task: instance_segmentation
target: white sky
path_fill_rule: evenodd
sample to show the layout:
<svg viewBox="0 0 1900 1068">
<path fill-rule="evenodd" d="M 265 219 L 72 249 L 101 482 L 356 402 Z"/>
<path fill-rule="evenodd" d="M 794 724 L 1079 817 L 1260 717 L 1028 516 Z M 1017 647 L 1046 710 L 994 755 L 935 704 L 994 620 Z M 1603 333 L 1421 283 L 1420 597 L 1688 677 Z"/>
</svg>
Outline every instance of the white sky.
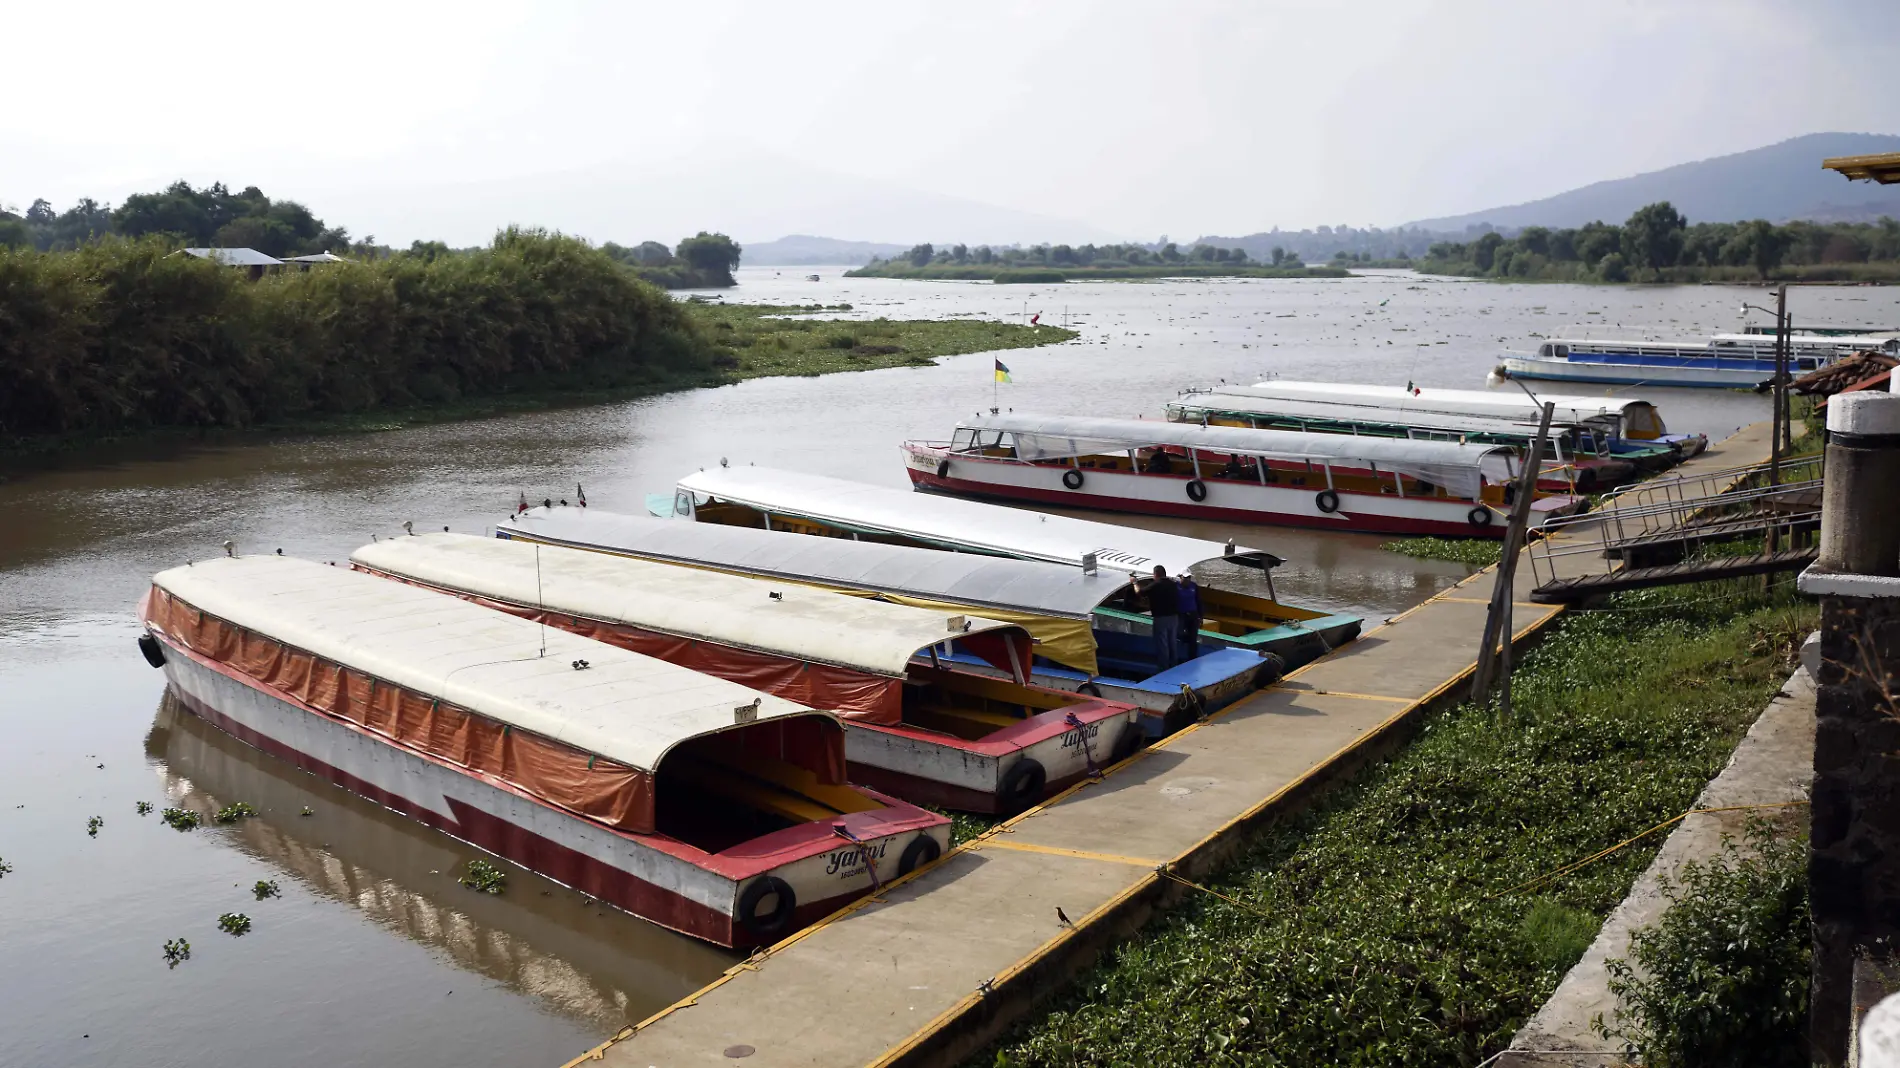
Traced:
<svg viewBox="0 0 1900 1068">
<path fill-rule="evenodd" d="M 756 242 L 794 232 L 881 241 L 1156 238 L 1333 224 L 1384 225 L 1533 199 L 1583 184 L 1825 130 L 1900 132 L 1900 91 L 1892 80 L 1900 20 L 1897 0 L 1461 2 L 983 2 L 462 3 L 92 4 L 0 7 L 7 45 L 0 67 L 0 202 L 20 208 L 41 195 L 63 208 L 83 194 L 114 201 L 180 177 L 292 197 L 359 236 L 478 243 L 506 222 L 555 226 L 599 240 L 674 239 L 705 227 Z"/>
</svg>

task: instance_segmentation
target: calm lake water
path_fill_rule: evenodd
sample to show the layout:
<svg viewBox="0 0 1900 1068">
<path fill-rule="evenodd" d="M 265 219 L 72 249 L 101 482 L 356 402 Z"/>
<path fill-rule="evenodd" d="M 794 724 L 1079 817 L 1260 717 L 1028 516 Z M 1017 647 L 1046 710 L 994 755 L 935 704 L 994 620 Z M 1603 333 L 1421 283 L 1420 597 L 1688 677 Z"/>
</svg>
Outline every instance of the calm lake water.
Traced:
<svg viewBox="0 0 1900 1068">
<path fill-rule="evenodd" d="M 0 856 L 13 870 L 0 879 L 0 1065 L 359 1065 L 489 1063 L 553 1066 L 716 976 L 733 958 L 512 868 L 505 896 L 462 889 L 450 875 L 477 851 L 263 756 L 174 708 L 134 648 L 133 606 L 156 569 L 215 555 L 227 537 L 244 550 L 333 559 L 400 524 L 481 532 L 518 497 L 570 497 L 579 481 L 596 507 L 633 511 L 688 470 L 730 459 L 904 486 L 898 441 L 947 435 L 956 419 L 991 404 L 991 355 L 979 353 L 929 367 L 754 382 L 609 406 L 369 434 L 136 452 L 122 459 L 13 475 L 0 493 L 0 727 Z M 1019 409 L 1155 417 L 1179 387 L 1267 375 L 1478 388 L 1500 352 L 1577 323 L 1657 326 L 1688 335 L 1735 328 L 1742 299 L 1765 302 L 1760 290 L 1490 285 L 1389 274 L 1345 280 L 1104 283 L 1027 287 L 842 279 L 838 268 L 745 269 L 729 300 L 852 303 L 851 318 L 1041 317 L 1082 331 L 1075 344 L 1002 353 L 1016 381 L 999 389 L 1000 404 Z M 1275 581 L 1283 599 L 1384 618 L 1464 575 L 1465 568 L 1392 556 L 1374 538 L 1176 523 L 1166 528 L 1257 545 L 1288 559 Z M 1723 435 L 1768 413 L 1752 394 L 1647 390 L 1674 428 Z M 1800 289 L 1792 301 L 1801 322 L 1895 323 L 1900 299 L 1889 289 Z M 134 810 L 138 804 L 214 806 L 245 800 L 262 812 L 255 820 L 179 833 Z M 240 939 L 217 931 L 221 912 L 246 912 L 255 928 Z M 160 947 L 177 936 L 192 942 L 192 960 L 168 970 Z M 282 896 L 254 901 L 255 881 L 275 880 Z"/>
</svg>

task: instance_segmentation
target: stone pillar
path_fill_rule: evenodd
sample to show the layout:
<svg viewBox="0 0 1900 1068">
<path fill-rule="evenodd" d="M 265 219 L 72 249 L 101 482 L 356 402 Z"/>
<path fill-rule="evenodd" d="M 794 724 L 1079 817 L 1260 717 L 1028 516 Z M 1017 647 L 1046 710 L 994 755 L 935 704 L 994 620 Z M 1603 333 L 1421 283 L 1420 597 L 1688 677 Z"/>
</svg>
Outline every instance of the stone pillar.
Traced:
<svg viewBox="0 0 1900 1068">
<path fill-rule="evenodd" d="M 1822 598 L 1822 629 L 1811 816 L 1810 891 L 1813 910 L 1813 977 L 1811 991 L 1810 1036 L 1815 1064 L 1846 1065 L 1853 1024 L 1853 978 L 1856 959 L 1864 954 L 1877 960 L 1900 950 L 1900 395 L 1864 393 L 1838 396 L 1830 403 L 1820 558 L 1799 580 L 1802 591 Z"/>
</svg>

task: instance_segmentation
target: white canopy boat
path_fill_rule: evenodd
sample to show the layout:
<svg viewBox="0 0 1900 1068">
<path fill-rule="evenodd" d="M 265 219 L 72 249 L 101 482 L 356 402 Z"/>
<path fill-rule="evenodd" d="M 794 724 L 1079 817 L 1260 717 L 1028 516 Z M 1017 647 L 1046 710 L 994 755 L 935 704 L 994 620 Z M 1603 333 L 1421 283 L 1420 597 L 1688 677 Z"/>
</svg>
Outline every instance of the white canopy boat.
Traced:
<svg viewBox="0 0 1900 1068">
<path fill-rule="evenodd" d="M 1380 533 L 1499 537 L 1518 465 L 1515 451 L 1507 446 L 1281 431 L 1163 421 L 1011 414 L 981 417 L 959 426 L 951 442 L 908 442 L 904 448 L 910 478 L 919 489 L 1151 514 Z M 1533 503 L 1533 524 L 1583 509 L 1584 499 L 1567 495 L 1548 495 Z"/>
<path fill-rule="evenodd" d="M 1670 434 L 1656 405 L 1636 398 L 1545 393 L 1528 394 L 1522 389 L 1492 391 L 1388 386 L 1273 379 L 1246 386 L 1221 387 L 1217 392 L 1291 400 L 1320 401 L 1414 412 L 1428 412 L 1538 424 L 1544 402 L 1554 404 L 1553 424 L 1597 427 L 1605 439 L 1596 453 L 1608 452 L 1654 470 L 1655 465 L 1643 461 L 1652 453 L 1674 454 L 1671 460 L 1693 456 L 1708 444 L 1704 434 Z"/>
<path fill-rule="evenodd" d="M 141 649 L 189 709 L 245 741 L 381 804 L 662 925 L 731 947 L 769 942 L 939 855 L 949 844 L 946 818 L 845 782 L 844 728 L 834 716 L 777 697 L 414 586 L 277 555 L 213 559 L 159 573 L 141 605 Z"/>
<path fill-rule="evenodd" d="M 1274 604 L 1280 620 L 1209 624 L 1236 630 L 1237 648 L 1219 648 L 1162 673 L 1156 670 L 1146 616 L 1139 615 L 1126 573 L 842 538 L 814 538 L 726 524 L 693 523 L 611 513 L 598 508 L 534 508 L 497 523 L 496 535 L 798 583 L 934 609 L 971 612 L 1021 625 L 1037 640 L 1031 682 L 1093 693 L 1164 716 L 1215 708 L 1277 677 L 1257 652 L 1271 653 L 1287 664 L 1302 664 L 1357 635 L 1360 619 Z M 982 659 L 954 650 L 951 656 L 970 670 L 993 671 Z"/>
<path fill-rule="evenodd" d="M 1772 332 L 1717 335 L 1696 340 L 1593 338 L 1581 331 L 1542 341 L 1534 353 L 1508 353 L 1501 366 L 1510 377 L 1618 385 L 1675 386 L 1750 389 L 1773 379 L 1777 372 L 1776 339 Z M 1789 337 L 1785 371 L 1796 376 L 1822 368 L 1845 356 L 1867 351 L 1900 357 L 1900 340 L 1889 333 L 1855 336 L 1794 331 Z"/>
<path fill-rule="evenodd" d="M 1032 659 L 1031 638 L 1020 625 L 860 597 L 817 588 L 516 540 L 441 533 L 380 540 L 351 554 L 355 569 L 435 589 L 843 716 L 851 780 L 921 803 L 987 813 L 1016 811 L 1130 754 L 1141 739 L 1134 707 L 1026 683 Z M 950 656 L 952 643 L 1005 677 L 959 670 Z"/>
</svg>

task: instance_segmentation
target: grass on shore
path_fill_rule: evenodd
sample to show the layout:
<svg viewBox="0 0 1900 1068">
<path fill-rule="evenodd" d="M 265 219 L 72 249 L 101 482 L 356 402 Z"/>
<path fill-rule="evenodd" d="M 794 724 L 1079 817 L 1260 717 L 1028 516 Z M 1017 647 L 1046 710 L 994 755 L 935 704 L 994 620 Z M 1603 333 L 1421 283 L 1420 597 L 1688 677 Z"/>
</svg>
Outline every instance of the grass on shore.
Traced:
<svg viewBox="0 0 1900 1068">
<path fill-rule="evenodd" d="M 1272 829 L 1208 885 L 1247 907 L 1197 894 L 1112 951 L 970 1065 L 1473 1065 L 1499 1050 L 1548 995 L 1663 841 L 1658 834 L 1528 893 L 1513 888 L 1633 836 L 1687 809 L 1791 669 L 1800 638 L 1815 624 L 1814 607 L 1745 581 L 1621 594 L 1605 610 L 1571 613 L 1514 675 L 1515 723 L 1470 705 L 1432 715 L 1408 747 Z"/>
<path fill-rule="evenodd" d="M 1498 563 L 1502 555 L 1502 541 L 1495 539 L 1420 537 L 1409 537 L 1386 542 L 1380 546 L 1384 550 L 1417 558 L 1462 563 L 1481 568 Z"/>
<path fill-rule="evenodd" d="M 848 320 L 823 317 L 828 312 L 848 311 L 850 306 L 794 306 L 699 302 L 688 304 L 693 319 L 708 336 L 728 353 L 726 372 L 731 380 L 776 376 L 806 376 L 890 367 L 931 365 L 939 357 L 994 350 L 1032 347 L 1073 340 L 1079 333 L 1056 326 L 1029 326 L 981 320 Z"/>
</svg>

